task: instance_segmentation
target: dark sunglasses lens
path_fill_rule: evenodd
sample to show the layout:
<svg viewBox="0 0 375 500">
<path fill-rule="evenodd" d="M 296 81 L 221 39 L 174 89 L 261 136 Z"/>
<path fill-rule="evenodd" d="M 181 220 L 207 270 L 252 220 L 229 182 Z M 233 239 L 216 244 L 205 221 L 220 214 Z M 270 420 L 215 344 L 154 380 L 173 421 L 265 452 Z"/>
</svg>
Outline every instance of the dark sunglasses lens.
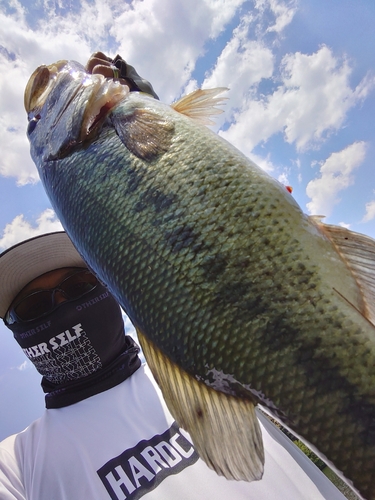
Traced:
<svg viewBox="0 0 375 500">
<path fill-rule="evenodd" d="M 98 283 L 97 279 L 90 273 L 84 270 L 83 272 L 75 274 L 69 277 L 61 283 L 59 287 L 66 295 L 68 299 L 73 299 L 78 298 L 94 289 Z"/>
<path fill-rule="evenodd" d="M 17 305 L 14 310 L 19 319 L 23 321 L 29 321 L 45 314 L 51 311 L 53 307 L 53 299 L 52 295 L 50 291 L 40 291 L 32 294 L 28 296 Z"/>
<path fill-rule="evenodd" d="M 65 298 L 69 300 L 77 299 L 82 296 L 93 290 L 98 284 L 97 278 L 85 269 L 69 276 L 55 288 L 50 290 L 43 290 L 32 293 L 25 298 L 13 308 L 11 308 L 7 314 L 6 320 L 9 324 L 20 321 L 31 321 L 49 313 L 56 307 L 54 296 L 57 291 L 64 294 Z"/>
</svg>

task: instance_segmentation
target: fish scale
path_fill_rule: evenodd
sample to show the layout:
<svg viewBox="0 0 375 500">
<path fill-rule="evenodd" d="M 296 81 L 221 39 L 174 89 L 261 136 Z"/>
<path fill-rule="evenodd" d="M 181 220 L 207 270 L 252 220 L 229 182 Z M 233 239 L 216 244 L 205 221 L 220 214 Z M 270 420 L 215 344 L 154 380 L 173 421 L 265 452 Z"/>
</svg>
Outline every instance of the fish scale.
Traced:
<svg viewBox="0 0 375 500">
<path fill-rule="evenodd" d="M 252 269 L 250 279 L 241 277 L 244 268 L 237 269 L 235 265 L 230 268 L 230 279 L 234 284 L 229 283 L 225 276 L 227 268 L 223 270 L 222 276 L 218 273 L 208 281 L 204 281 L 206 289 L 210 289 L 220 306 L 228 301 L 235 304 L 236 312 L 228 317 L 223 316 L 219 322 L 219 328 L 209 336 L 205 335 L 195 336 L 196 331 L 206 332 L 207 323 L 214 321 L 213 314 L 208 315 L 205 303 L 200 300 L 195 302 L 195 307 L 191 307 L 190 298 L 178 296 L 178 307 L 173 301 L 171 285 L 174 280 L 166 280 L 167 276 L 162 274 L 158 280 L 155 275 L 156 258 L 174 262 L 173 254 L 179 252 L 171 236 L 164 241 L 161 232 L 161 225 L 154 220 L 158 210 L 151 200 L 138 213 L 138 218 L 133 221 L 130 215 L 141 197 L 145 204 L 145 196 L 138 195 L 134 201 L 126 201 L 121 205 L 117 204 L 116 209 L 122 216 L 116 217 L 118 224 L 126 215 L 126 238 L 132 233 L 143 239 L 143 233 L 147 232 L 150 244 L 165 243 L 146 265 L 144 261 L 146 252 L 142 245 L 137 245 L 136 254 L 130 259 L 125 274 L 126 282 L 117 284 L 116 289 L 123 291 L 129 288 L 129 294 L 125 293 L 131 303 L 137 305 L 129 309 L 118 291 L 117 295 L 134 321 L 145 331 L 155 330 L 155 334 L 163 335 L 163 341 L 167 346 L 165 351 L 173 353 L 174 349 L 168 346 L 168 340 L 176 343 L 176 335 L 192 337 L 188 345 L 183 346 L 183 350 L 177 349 L 175 361 L 180 362 L 191 355 L 191 351 L 202 349 L 202 344 L 206 345 L 206 356 L 201 367 L 194 365 L 195 374 L 203 378 L 206 377 L 207 366 L 232 375 L 243 384 L 248 378 L 249 366 L 253 367 L 254 373 L 251 382 L 251 386 L 264 393 L 280 411 L 290 415 L 287 422 L 293 429 L 312 441 L 317 433 L 334 436 L 334 441 L 340 438 L 340 433 L 335 434 L 336 429 L 348 426 L 348 422 L 333 421 L 328 418 L 324 411 L 327 406 L 326 400 L 322 407 L 323 415 L 319 415 L 319 408 L 316 402 L 304 389 L 309 384 L 304 375 L 304 369 L 299 370 L 297 375 L 287 376 L 284 368 L 292 363 L 285 358 L 294 338 L 277 338 L 274 331 L 270 332 L 271 338 L 267 342 L 267 335 L 260 334 L 257 341 L 253 341 L 249 331 L 233 330 L 237 322 L 235 316 L 249 316 L 249 309 L 253 313 L 251 305 L 254 296 L 262 298 L 270 284 L 263 278 L 267 274 L 272 276 L 272 284 L 278 281 L 272 263 L 274 254 L 278 244 L 268 245 L 268 226 L 265 222 L 252 231 L 259 234 L 257 239 L 252 239 L 250 247 L 259 247 L 263 254 L 262 258 L 257 260 L 257 269 Z M 208 211 L 205 207 L 196 208 L 196 204 L 192 204 L 189 211 L 194 214 L 201 227 L 196 236 L 198 242 L 200 238 L 207 250 L 199 250 L 198 265 L 191 270 L 186 278 L 194 285 L 186 288 L 193 294 L 197 274 L 199 283 L 204 265 L 200 262 L 205 258 L 213 256 L 210 251 L 217 236 L 213 228 L 217 227 L 217 210 Z M 284 276 L 280 271 L 282 282 L 291 281 L 289 287 L 293 290 L 297 286 L 304 285 L 311 301 L 317 293 L 311 285 L 310 275 L 316 277 L 313 271 L 304 275 L 297 271 L 301 269 L 302 251 L 298 249 L 298 240 L 282 237 L 280 245 L 290 244 L 282 254 L 290 255 L 286 269 L 291 274 Z M 228 262 L 236 261 L 237 253 L 251 262 L 249 244 L 238 247 L 245 237 L 244 230 L 234 233 L 228 243 L 228 234 L 219 233 L 223 240 L 221 249 L 219 243 L 219 252 L 224 252 Z M 309 315 L 304 288 L 299 288 L 303 303 L 292 300 L 291 308 L 293 312 L 288 319 L 290 335 L 294 335 L 293 325 L 297 324 L 303 331 L 303 322 L 311 322 L 311 311 Z M 229 220 L 227 233 L 233 233 L 232 225 L 242 211 L 252 204 L 252 199 L 245 203 L 237 189 L 241 184 L 237 180 L 230 199 L 236 208 Z M 194 223 L 185 212 L 186 206 L 180 216 L 170 219 L 167 224 L 169 232 L 178 231 L 181 236 L 181 243 L 185 242 L 183 228 Z M 174 176 L 174 183 L 167 186 L 167 193 L 174 193 L 179 207 L 178 198 L 183 181 L 175 166 L 171 164 Z M 156 305 L 155 296 L 166 302 L 166 308 L 174 312 L 168 317 L 166 330 L 164 317 L 158 317 L 159 311 Z M 126 259 L 128 255 L 112 255 L 111 247 L 100 245 L 100 248 L 107 247 L 109 253 L 100 256 L 104 261 L 108 260 L 108 266 L 113 262 L 117 264 L 119 259 Z M 263 201 L 265 218 L 262 213 L 262 206 L 259 210 L 263 219 L 276 216 L 273 211 L 271 197 Z M 156 186 L 161 190 L 154 176 L 151 176 L 151 184 L 146 184 L 146 173 L 134 193 L 142 188 L 146 192 Z M 106 197 L 105 190 L 111 197 L 116 190 L 108 177 L 108 186 L 100 184 L 101 199 Z M 221 344 L 221 351 L 225 351 L 228 362 L 222 361 L 222 356 L 217 356 L 217 352 L 210 347 L 216 342 Z M 341 464 L 340 456 L 345 455 L 341 446 L 334 450 L 339 455 L 330 457 L 339 468 Z M 97 214 L 97 206 L 94 211 L 89 203 L 87 208 L 78 215 L 80 219 L 86 220 L 86 215 L 91 212 Z M 244 358 L 244 350 L 247 354 L 246 362 L 239 366 L 239 370 L 233 370 L 233 360 Z M 259 359 L 263 360 L 263 375 L 258 377 L 256 368 Z M 73 173 L 80 178 L 83 172 L 77 172 L 77 158 L 74 157 Z M 66 187 L 61 185 L 61 193 L 74 191 L 70 182 Z M 72 214 L 72 220 L 78 220 L 72 206 L 63 212 Z M 284 392 L 279 393 L 280 389 L 292 395 L 284 405 L 283 398 Z M 349 454 L 352 459 L 355 448 L 354 443 L 349 443 Z M 86 189 L 98 185 L 94 175 Z M 316 424 L 312 416 L 317 409 L 320 425 Z M 112 241 L 112 235 L 104 233 L 101 237 L 106 241 Z M 284 308 L 288 309 L 286 296 L 282 296 L 281 301 Z M 194 326 L 187 331 L 182 327 L 186 322 Z M 214 207 L 219 203 L 214 189 L 213 193 Z M 172 213 L 176 214 L 176 207 L 172 204 L 168 208 Z M 319 442 L 320 450 L 327 454 L 323 442 Z M 109 145 L 115 156 L 117 151 L 116 145 Z M 119 147 L 117 138 L 111 137 L 111 141 Z M 70 200 L 80 199 L 82 195 L 78 193 Z M 358 434 L 358 428 L 352 428 L 352 435 Z M 211 307 L 212 300 L 206 299 L 207 307 Z M 207 191 L 205 205 L 210 206 Z M 183 266 L 186 259 L 182 259 L 178 267 Z M 248 286 L 256 284 L 256 292 Z M 197 311 L 205 311 L 205 316 L 199 315 Z M 137 230 L 133 223 L 137 223 L 141 230 Z M 184 214 L 187 221 L 181 225 Z M 264 310 L 265 306 L 261 303 L 259 310 Z M 299 411 L 290 411 L 295 405 Z M 283 329 L 283 323 L 280 318 L 279 326 Z M 263 318 L 264 325 L 268 322 L 268 318 Z M 323 318 L 320 324 L 328 325 Z M 121 173 L 126 179 L 126 169 Z M 236 337 L 236 343 L 228 341 Z M 204 230 L 209 224 L 211 231 Z M 272 351 L 276 351 L 278 355 L 272 356 Z M 256 191 L 255 197 L 259 197 L 260 192 Z M 133 268 L 129 273 L 130 261 Z M 89 220 L 88 227 L 94 227 Z M 147 265 L 153 269 L 147 272 Z M 223 338 L 222 329 L 227 333 Z M 326 430 L 327 422 L 332 422 Z M 88 149 L 85 153 L 87 163 Z M 193 369 L 187 365 L 188 372 Z M 285 234 L 285 228 L 279 232 Z M 241 290 L 239 294 L 235 293 L 237 289 Z M 312 420 L 311 431 L 308 429 Z M 65 217 L 59 214 L 64 222 Z M 95 205 L 97 199 L 94 192 Z M 187 242 L 189 248 L 192 241 Z M 276 386 L 277 394 L 273 393 Z M 86 199 L 85 193 L 81 198 Z M 107 162 L 111 164 L 111 157 Z M 120 195 L 116 198 L 120 202 Z M 240 322 L 240 329 L 244 328 Z M 204 217 L 203 222 L 199 215 Z M 119 227 L 116 232 L 121 232 Z M 257 250 L 252 250 L 254 255 Z M 266 343 L 267 349 L 263 349 Z"/>
<path fill-rule="evenodd" d="M 91 268 L 111 289 L 139 331 L 176 366 L 206 386 L 244 400 L 259 402 L 293 430 L 313 445 L 350 479 L 366 498 L 375 499 L 372 475 L 375 465 L 374 327 L 357 311 L 362 305 L 354 278 L 328 239 L 321 234 L 316 224 L 304 215 L 286 189 L 257 167 L 234 148 L 208 130 L 164 105 L 141 95 L 131 94 L 113 109 L 95 137 L 82 146 L 77 145 L 63 157 L 51 160 L 42 153 L 44 137 L 33 131 L 30 136 L 32 154 L 54 208 L 72 240 Z M 135 129 L 138 109 L 160 116 L 160 130 L 165 120 L 168 137 L 159 139 L 164 148 L 159 154 L 145 158 L 130 151 L 138 147 L 131 136 L 127 145 L 127 123 L 131 134 Z M 147 139 L 147 124 L 138 141 Z"/>
</svg>

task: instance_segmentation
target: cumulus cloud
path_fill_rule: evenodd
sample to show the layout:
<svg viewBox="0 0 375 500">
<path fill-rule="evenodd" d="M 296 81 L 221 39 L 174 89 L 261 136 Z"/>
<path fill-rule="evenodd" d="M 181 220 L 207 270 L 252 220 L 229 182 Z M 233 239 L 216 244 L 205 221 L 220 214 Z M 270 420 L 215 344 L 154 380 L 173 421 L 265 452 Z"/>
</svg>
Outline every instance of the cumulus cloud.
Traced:
<svg viewBox="0 0 375 500">
<path fill-rule="evenodd" d="M 351 224 L 343 222 L 339 222 L 338 225 L 347 229 L 350 229 L 351 225 Z"/>
<path fill-rule="evenodd" d="M 264 79 L 272 78 L 274 66 L 274 57 L 271 49 L 265 46 L 263 42 L 249 39 L 248 32 L 251 21 L 250 17 L 245 17 L 237 28 L 233 31 L 233 35 L 219 56 L 214 67 L 207 75 L 202 85 L 203 88 L 225 87 L 229 87 L 228 95 L 229 99 L 221 122 L 228 121 L 232 118 L 233 111 L 241 108 L 244 99 L 251 92 L 255 92 L 260 82 Z"/>
<path fill-rule="evenodd" d="M 0 34 L 0 73 L 2 77 L 0 81 L 0 135 L 2 139 L 2 152 L 0 160 L 0 174 L 9 177 L 16 177 L 18 184 L 35 183 L 38 179 L 38 173 L 30 157 L 26 131 L 27 122 L 26 115 L 23 105 L 23 92 L 29 77 L 36 67 L 44 63 L 50 64 L 56 60 L 66 58 L 86 60 L 90 53 L 89 45 L 74 31 L 72 27 L 59 29 L 58 23 L 53 23 L 48 20 L 40 20 L 39 29 L 32 30 L 26 20 L 26 12 L 19 2 L 13 1 L 12 15 L 0 10 L 0 23 L 2 27 Z"/>
<path fill-rule="evenodd" d="M 268 154 L 264 157 L 253 153 L 251 155 L 251 160 L 259 167 L 265 171 L 270 174 L 274 174 L 276 168 L 275 166 L 270 159 L 270 154 Z"/>
<path fill-rule="evenodd" d="M 289 174 L 288 170 L 284 170 L 278 177 L 278 181 L 284 185 L 285 186 L 289 186 L 290 182 L 289 181 L 288 173 Z"/>
<path fill-rule="evenodd" d="M 315 146 L 324 140 L 330 132 L 337 131 L 344 124 L 348 111 L 359 102 L 363 100 L 375 86 L 375 80 L 373 76 L 368 75 L 352 90 L 349 81 L 352 70 L 347 59 L 336 58 L 328 47 L 322 46 L 318 51 L 310 55 L 300 53 L 288 54 L 282 59 L 280 75 L 281 83 L 273 93 L 260 97 L 251 97 L 244 101 L 242 108 L 235 115 L 235 121 L 222 135 L 247 154 L 259 143 L 267 140 L 274 134 L 283 133 L 286 142 L 295 144 L 297 150 L 305 150 Z"/>
<path fill-rule="evenodd" d="M 347 59 L 336 58 L 327 46 L 310 55 L 298 53 L 285 55 L 279 67 L 275 67 L 274 43 L 292 20 L 297 9 L 297 0 L 255 0 L 251 3 L 245 0 L 193 0 L 188 3 L 183 0 L 133 0 L 129 2 L 114 0 L 87 0 L 65 7 L 63 2 L 44 0 L 43 17 L 31 20 L 32 7 L 25 10 L 18 0 L 12 0 L 12 11 L 0 10 L 0 70 L 2 75 L 10 75 L 0 81 L 0 133 L 5 143 L 0 160 L 0 175 L 14 176 L 19 184 L 37 182 L 38 175 L 29 155 L 27 141 L 25 137 L 26 119 L 22 104 L 22 94 L 28 78 L 37 65 L 61 59 L 74 59 L 84 62 L 94 50 L 102 50 L 113 56 L 118 53 L 135 66 L 141 75 L 150 80 L 162 100 L 172 103 L 184 90 L 192 90 L 198 83 L 192 77 L 197 61 L 204 55 L 209 41 L 218 37 L 241 9 L 241 21 L 204 80 L 204 87 L 230 86 L 229 101 L 216 129 L 223 127 L 221 134 L 247 155 L 251 155 L 255 146 L 276 134 L 284 134 L 285 140 L 300 150 L 314 147 L 342 126 L 350 109 L 366 97 L 375 84 L 374 78 L 368 75 L 352 90 L 349 81 L 352 71 Z M 267 82 L 265 94 L 258 93 L 261 82 Z"/>
<path fill-rule="evenodd" d="M 288 2 L 277 0 L 255 0 L 253 10 L 242 16 L 240 23 L 233 31 L 233 35 L 222 51 L 212 69 L 208 71 L 202 85 L 203 89 L 221 86 L 229 87 L 229 101 L 225 109 L 225 113 L 218 122 L 217 130 L 225 123 L 236 122 L 240 119 L 249 102 L 256 98 L 259 86 L 262 81 L 267 81 L 272 83 L 275 69 L 275 57 L 270 41 L 264 41 L 264 33 L 272 31 L 279 35 L 285 27 L 292 19 L 296 11 L 296 2 L 292 0 Z M 251 141 L 246 150 L 251 148 Z M 254 39 L 254 32 L 257 33 Z"/>
<path fill-rule="evenodd" d="M 7 224 L 3 232 L 3 235 L 0 239 L 0 249 L 3 250 L 10 247 L 23 240 L 42 234 L 50 232 L 63 230 L 62 226 L 55 213 L 52 209 L 47 209 L 42 212 L 36 221 L 35 227 L 26 220 L 23 214 L 16 216 L 11 223 Z"/>
<path fill-rule="evenodd" d="M 0 161 L 0 175 L 15 177 L 20 185 L 37 182 L 38 174 L 30 158 L 28 142 L 25 136 L 26 118 L 23 106 L 23 92 L 29 77 L 36 67 L 42 64 L 50 64 L 60 59 L 73 59 L 84 63 L 92 52 L 100 50 L 112 56 L 118 53 L 135 66 L 141 75 L 151 81 L 163 101 L 171 102 L 180 95 L 182 89 L 189 80 L 198 58 L 204 54 L 206 41 L 218 36 L 246 0 L 192 0 L 188 3 L 183 0 L 134 0 L 130 2 L 119 2 L 115 0 L 87 0 L 66 7 L 64 3 L 46 0 L 25 9 L 18 0 L 13 0 L 6 6 L 0 7 L 0 75 L 0 134 L 4 144 Z M 43 16 L 39 16 L 37 9 L 43 7 Z"/>
<path fill-rule="evenodd" d="M 233 94 L 238 94 L 241 96 L 253 86 L 259 84 L 261 80 L 272 76 L 274 64 L 274 57 L 271 49 L 265 46 L 263 42 L 249 39 L 248 36 L 249 25 L 251 21 L 250 17 L 245 17 L 237 28 L 234 29 L 232 38 L 228 42 L 219 56 L 214 67 L 205 78 L 202 86 L 207 88 L 228 85 L 231 89 Z M 241 102 L 241 97 L 236 103 L 235 108 L 239 106 Z"/>
<path fill-rule="evenodd" d="M 308 146 L 309 142 L 319 141 L 324 138 L 324 134 L 340 128 L 343 124 L 349 109 L 367 96 L 374 87 L 375 81 L 373 77 L 367 76 L 361 81 L 355 89 L 350 88 L 349 80 L 352 70 L 347 60 L 336 58 L 328 47 L 323 46 L 319 51 L 311 55 L 298 53 L 286 56 L 282 63 L 282 73 L 284 85 L 283 93 L 286 101 L 290 101 L 287 112 L 285 131 L 285 136 L 288 143 L 295 142 L 298 150 Z M 292 111 L 290 104 L 294 107 Z"/>
<path fill-rule="evenodd" d="M 246 1 L 242 0 L 234 0 L 230 2 L 222 0 L 192 0 L 187 3 L 185 0 L 133 0 L 126 10 L 114 18 L 110 33 L 116 40 L 118 44 L 118 51 L 131 61 L 135 61 L 141 75 L 153 82 L 156 91 L 164 101 L 170 102 L 176 98 L 185 86 L 191 75 L 198 58 L 204 54 L 206 42 L 218 36 L 232 18 L 238 9 Z"/>
<path fill-rule="evenodd" d="M 0 160 L 0 174 L 6 177 L 16 177 L 18 186 L 21 186 L 30 183 L 35 183 L 40 179 L 36 168 L 30 157 L 29 150 L 29 145 L 24 131 L 25 127 L 25 120 L 19 120 L 19 116 L 15 115 L 9 119 L 5 114 L 0 119 L 0 135 L 3 145 Z M 2 91 L 0 87 L 0 93 Z"/>
<path fill-rule="evenodd" d="M 373 201 L 367 202 L 365 208 L 366 212 L 364 218 L 363 216 L 362 222 L 368 222 L 374 219 L 375 219 L 375 200 L 371 200 Z"/>
<path fill-rule="evenodd" d="M 355 142 L 339 152 L 332 153 L 325 162 L 320 163 L 320 177 L 312 180 L 308 184 L 306 188 L 306 193 L 311 200 L 307 205 L 308 210 L 310 214 L 329 216 L 332 212 L 334 206 L 340 202 L 339 193 L 354 183 L 353 171 L 361 165 L 365 158 L 366 150 L 366 143 L 362 141 L 360 142 Z"/>
<path fill-rule="evenodd" d="M 275 32 L 279 33 L 283 31 L 287 25 L 291 23 L 295 14 L 297 10 L 297 2 L 294 0 L 287 1 L 277 0 L 255 0 L 255 5 L 258 10 L 263 13 L 268 10 L 274 17 L 274 22 L 264 31 L 269 32 Z"/>
</svg>

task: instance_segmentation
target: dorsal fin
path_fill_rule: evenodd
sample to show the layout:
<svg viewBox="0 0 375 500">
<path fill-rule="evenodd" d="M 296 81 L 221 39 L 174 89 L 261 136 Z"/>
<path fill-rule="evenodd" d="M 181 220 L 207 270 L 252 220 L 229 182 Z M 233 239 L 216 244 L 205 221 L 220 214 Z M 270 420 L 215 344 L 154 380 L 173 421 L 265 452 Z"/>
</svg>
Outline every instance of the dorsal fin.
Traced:
<svg viewBox="0 0 375 500">
<path fill-rule="evenodd" d="M 251 481 L 261 479 L 263 473 L 264 455 L 261 430 L 256 415 L 254 403 L 249 400 L 238 398 L 215 390 L 198 381 L 183 370 L 165 355 L 137 329 L 138 338 L 149 366 L 162 392 L 169 410 L 180 426 L 190 434 L 197 452 L 210 468 L 229 479 Z"/>
<path fill-rule="evenodd" d="M 375 326 L 375 240 L 365 235 L 351 231 L 343 227 L 325 224 L 321 221 L 321 217 L 310 217 L 315 222 L 328 239 L 333 243 L 337 251 L 346 263 L 354 276 L 362 293 L 365 306 L 364 316 Z"/>
<path fill-rule="evenodd" d="M 224 87 L 219 87 L 212 89 L 199 89 L 190 93 L 171 105 L 174 110 L 189 117 L 198 123 L 205 125 L 213 125 L 214 121 L 209 118 L 212 115 L 222 114 L 223 110 L 215 107 L 215 106 L 225 104 L 222 102 L 228 98 L 222 97 L 215 97 L 228 89 Z"/>
</svg>

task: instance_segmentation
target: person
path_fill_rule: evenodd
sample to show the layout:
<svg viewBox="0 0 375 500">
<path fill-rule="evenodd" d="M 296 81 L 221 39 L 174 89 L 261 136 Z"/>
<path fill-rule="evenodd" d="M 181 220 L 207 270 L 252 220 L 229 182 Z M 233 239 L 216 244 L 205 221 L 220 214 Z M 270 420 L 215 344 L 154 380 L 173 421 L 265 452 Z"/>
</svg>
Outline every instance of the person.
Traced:
<svg viewBox="0 0 375 500">
<path fill-rule="evenodd" d="M 0 500 L 74 500 L 174 499 L 184 500 L 235 499 L 342 500 L 343 496 L 289 439 L 263 415 L 258 413 L 265 449 L 265 472 L 262 480 L 251 483 L 231 481 L 217 475 L 200 459 L 187 433 L 175 422 L 147 365 L 141 363 L 138 345 L 126 335 L 120 307 L 105 285 L 92 274 L 64 232 L 54 232 L 26 240 L 0 254 L 0 315 L 27 357 L 42 376 L 41 385 L 44 392 L 46 409 L 42 416 L 23 431 L 7 438 L 0 445 Z M 141 91 L 158 98 L 150 83 L 138 75 L 135 69 L 118 56 L 112 59 L 97 51 L 92 55 L 86 66 L 87 72 L 117 79 L 132 91 Z"/>
<path fill-rule="evenodd" d="M 215 474 L 198 456 L 188 434 L 174 421 L 146 364 L 142 364 L 139 357 L 139 348 L 130 336 L 125 335 L 121 309 L 107 288 L 89 271 L 65 232 L 54 232 L 33 238 L 16 245 L 0 255 L 0 315 L 27 357 L 41 374 L 46 406 L 44 414 L 23 431 L 0 442 L 0 500 L 95 500 L 154 499 L 205 500 L 236 499 L 337 500 L 345 498 L 289 439 L 265 417 L 259 414 L 265 449 L 265 472 L 262 480 L 250 483 L 230 481 Z"/>
<path fill-rule="evenodd" d="M 123 84 L 128 85 L 130 93 L 136 91 L 147 93 L 156 99 L 159 99 L 150 82 L 140 76 L 137 72 L 134 67 L 124 61 L 120 55 L 116 55 L 114 59 L 107 56 L 101 52 L 95 52 L 90 57 L 86 65 L 86 71 L 91 74 L 100 74 L 111 79 L 116 78 Z"/>
</svg>

